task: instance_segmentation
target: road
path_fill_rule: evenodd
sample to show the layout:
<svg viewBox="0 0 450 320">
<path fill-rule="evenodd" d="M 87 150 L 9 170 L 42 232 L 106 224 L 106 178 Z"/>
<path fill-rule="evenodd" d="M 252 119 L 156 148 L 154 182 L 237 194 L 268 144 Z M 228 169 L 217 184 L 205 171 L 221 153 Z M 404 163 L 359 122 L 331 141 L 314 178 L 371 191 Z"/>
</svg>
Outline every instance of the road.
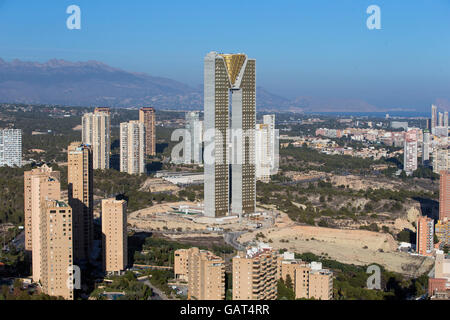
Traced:
<svg viewBox="0 0 450 320">
<path fill-rule="evenodd" d="M 241 235 L 245 233 L 246 232 L 243 231 L 239 232 L 233 232 L 225 233 L 224 236 L 224 241 L 228 244 L 232 246 L 234 248 L 239 251 L 241 251 L 245 250 L 245 247 L 240 244 L 237 240 L 239 237 Z"/>
<path fill-rule="evenodd" d="M 151 283 L 148 279 L 146 280 L 139 280 L 142 282 L 146 285 L 151 288 L 153 293 L 151 299 L 149 300 L 172 300 L 168 298 L 166 294 L 156 287 L 151 284 Z"/>
</svg>

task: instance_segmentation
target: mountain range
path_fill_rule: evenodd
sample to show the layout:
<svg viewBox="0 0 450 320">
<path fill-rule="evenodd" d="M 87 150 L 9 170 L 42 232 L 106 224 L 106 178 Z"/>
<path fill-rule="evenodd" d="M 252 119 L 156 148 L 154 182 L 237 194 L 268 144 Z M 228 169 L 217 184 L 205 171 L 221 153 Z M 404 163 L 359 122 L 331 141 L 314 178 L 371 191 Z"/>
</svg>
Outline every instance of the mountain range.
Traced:
<svg viewBox="0 0 450 320">
<path fill-rule="evenodd" d="M 203 108 L 203 90 L 201 86 L 194 88 L 178 81 L 167 78 L 152 76 L 145 73 L 131 72 L 115 68 L 98 61 L 76 62 L 54 59 L 44 63 L 22 61 L 17 59 L 10 62 L 6 62 L 0 58 L 0 102 L 36 104 L 56 104 L 63 105 L 127 107 L 144 106 L 152 106 L 159 109 L 198 110 Z M 381 111 L 363 100 L 326 99 L 310 97 L 299 97 L 292 100 L 271 93 L 261 87 L 257 87 L 257 111 L 291 111 L 295 112 L 314 111 Z"/>
</svg>

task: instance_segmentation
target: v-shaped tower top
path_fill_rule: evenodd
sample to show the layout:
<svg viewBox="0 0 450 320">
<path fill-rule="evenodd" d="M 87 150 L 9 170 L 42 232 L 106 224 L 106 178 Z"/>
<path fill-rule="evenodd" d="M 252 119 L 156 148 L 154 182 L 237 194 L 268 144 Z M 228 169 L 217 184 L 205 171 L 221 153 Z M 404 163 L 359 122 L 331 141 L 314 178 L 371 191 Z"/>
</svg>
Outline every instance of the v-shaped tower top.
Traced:
<svg viewBox="0 0 450 320">
<path fill-rule="evenodd" d="M 244 63 L 246 59 L 247 58 L 245 54 L 219 54 L 224 58 L 227 70 L 231 85 L 234 86 L 238 76 Z"/>
</svg>

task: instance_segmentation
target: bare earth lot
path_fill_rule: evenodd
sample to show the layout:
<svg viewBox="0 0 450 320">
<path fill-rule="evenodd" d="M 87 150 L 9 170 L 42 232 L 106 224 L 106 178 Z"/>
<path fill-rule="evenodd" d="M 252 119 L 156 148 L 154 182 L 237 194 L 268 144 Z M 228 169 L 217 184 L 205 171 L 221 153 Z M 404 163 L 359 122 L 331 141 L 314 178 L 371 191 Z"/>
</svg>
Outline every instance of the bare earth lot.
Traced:
<svg viewBox="0 0 450 320">
<path fill-rule="evenodd" d="M 275 227 L 263 230 L 243 234 L 237 241 L 244 243 L 254 240 L 257 233 L 262 232 L 266 238 L 260 238 L 261 241 L 267 241 L 271 240 L 270 245 L 277 249 L 286 249 L 300 253 L 307 252 L 311 252 L 318 255 L 328 254 L 329 258 L 345 263 L 360 265 L 368 265 L 372 263 L 377 263 L 384 266 L 388 270 L 404 274 L 410 276 L 417 276 L 429 271 L 433 263 L 431 258 L 412 256 L 406 253 L 401 253 L 397 251 L 397 243 L 390 234 L 373 232 L 364 230 L 344 230 L 309 226 L 297 225 L 291 222 L 287 215 L 281 213 L 279 218 Z"/>
</svg>

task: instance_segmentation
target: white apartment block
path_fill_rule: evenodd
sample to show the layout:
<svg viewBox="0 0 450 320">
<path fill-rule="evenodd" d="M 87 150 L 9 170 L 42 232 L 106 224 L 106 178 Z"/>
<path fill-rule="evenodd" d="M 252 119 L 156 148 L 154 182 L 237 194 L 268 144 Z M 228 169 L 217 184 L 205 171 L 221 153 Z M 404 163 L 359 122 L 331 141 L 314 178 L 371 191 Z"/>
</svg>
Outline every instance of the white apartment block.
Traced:
<svg viewBox="0 0 450 320">
<path fill-rule="evenodd" d="M 83 143 L 92 147 L 93 157 L 93 169 L 110 169 L 110 148 L 111 144 L 110 129 L 110 115 L 106 112 L 96 112 L 84 114 L 82 118 L 82 141 Z"/>
<path fill-rule="evenodd" d="M 18 167 L 22 167 L 22 129 L 4 129 L 0 131 L 0 166 L 7 166 L 12 167 L 16 166 Z"/>
<path fill-rule="evenodd" d="M 120 124 L 120 171 L 129 173 L 130 174 L 141 174 L 145 172 L 145 128 L 144 124 L 138 121 L 131 121 Z"/>
<path fill-rule="evenodd" d="M 199 112 L 187 112 L 186 115 L 186 135 L 184 138 L 184 164 L 201 164 L 203 161 L 202 153 L 203 131 L 203 121 L 199 120 Z"/>
</svg>

